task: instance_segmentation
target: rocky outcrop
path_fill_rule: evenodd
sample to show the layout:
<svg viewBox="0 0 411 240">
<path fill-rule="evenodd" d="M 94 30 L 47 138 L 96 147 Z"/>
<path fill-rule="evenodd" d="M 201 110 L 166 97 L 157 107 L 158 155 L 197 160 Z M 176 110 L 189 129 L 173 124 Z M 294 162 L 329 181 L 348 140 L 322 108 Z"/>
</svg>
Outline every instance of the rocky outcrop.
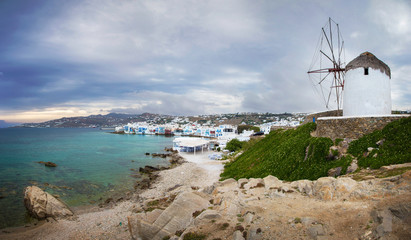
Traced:
<svg viewBox="0 0 411 240">
<path fill-rule="evenodd" d="M 145 168 L 141 167 L 139 168 L 139 172 L 142 173 L 144 173 L 149 174 L 160 170 L 160 169 L 156 167 L 150 166 L 146 165 L 148 166 L 143 167 Z"/>
<path fill-rule="evenodd" d="M 338 167 L 330 169 L 328 171 L 328 176 L 332 177 L 336 177 L 341 175 L 342 167 Z"/>
<path fill-rule="evenodd" d="M 177 165 L 181 164 L 185 162 L 185 160 L 182 156 L 177 153 L 172 152 L 174 153 L 172 154 L 171 154 L 169 162 L 172 164 L 177 164 Z"/>
<path fill-rule="evenodd" d="M 72 211 L 62 202 L 43 190 L 36 186 L 30 186 L 25 189 L 24 196 L 24 203 L 26 208 L 32 216 L 38 219 L 44 219 L 50 217 L 57 219 L 59 218 L 63 218 L 74 215 Z"/>
<path fill-rule="evenodd" d="M 152 155 L 151 153 L 152 157 L 156 157 L 165 158 L 171 156 L 171 153 L 152 153 Z"/>
<path fill-rule="evenodd" d="M 292 182 L 284 182 L 273 176 L 268 176 L 264 178 L 238 179 L 229 179 L 201 189 L 186 190 L 179 194 L 172 204 L 164 209 L 156 209 L 152 212 L 140 213 L 128 217 L 129 230 L 133 239 L 184 239 L 185 234 L 206 234 L 208 239 L 271 239 L 275 238 L 330 239 L 344 239 L 357 237 L 363 239 L 372 239 L 396 236 L 404 237 L 409 236 L 410 222 L 411 198 L 411 170 L 401 175 L 383 179 L 375 179 L 358 182 L 348 177 L 324 177 L 315 181 L 303 180 Z M 372 203 L 384 200 L 391 202 L 393 198 L 398 199 L 397 203 L 374 209 Z M 362 226 L 356 228 L 356 232 L 347 232 L 339 226 L 344 224 Z M 334 218 L 343 214 L 344 218 Z M 289 218 L 290 214 L 295 214 L 293 218 Z M 311 206 L 314 210 L 307 211 Z M 347 218 L 351 213 L 352 219 Z M 403 197 L 408 194 L 408 198 Z"/>
<path fill-rule="evenodd" d="M 128 224 L 130 233 L 133 239 L 152 240 L 160 240 L 165 237 L 174 235 L 178 231 L 184 231 L 194 219 L 193 215 L 196 211 L 200 211 L 207 209 L 209 205 L 209 201 L 195 193 L 189 192 L 184 192 L 178 196 L 170 206 L 166 210 L 159 212 L 159 211 L 147 214 L 144 213 L 128 217 Z"/>
</svg>

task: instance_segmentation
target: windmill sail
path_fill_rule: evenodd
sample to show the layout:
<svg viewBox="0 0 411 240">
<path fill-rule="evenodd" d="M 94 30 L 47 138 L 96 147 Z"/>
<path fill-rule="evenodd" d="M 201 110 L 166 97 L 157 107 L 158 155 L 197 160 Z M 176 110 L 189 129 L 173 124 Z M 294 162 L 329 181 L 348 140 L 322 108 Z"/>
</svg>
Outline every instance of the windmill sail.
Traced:
<svg viewBox="0 0 411 240">
<path fill-rule="evenodd" d="M 321 29 L 321 33 L 319 39 L 308 74 L 316 92 L 321 96 L 327 109 L 335 109 L 340 110 L 342 107 L 342 92 L 344 88 L 345 60 L 344 41 L 340 32 L 338 23 L 329 18 L 326 25 Z"/>
</svg>

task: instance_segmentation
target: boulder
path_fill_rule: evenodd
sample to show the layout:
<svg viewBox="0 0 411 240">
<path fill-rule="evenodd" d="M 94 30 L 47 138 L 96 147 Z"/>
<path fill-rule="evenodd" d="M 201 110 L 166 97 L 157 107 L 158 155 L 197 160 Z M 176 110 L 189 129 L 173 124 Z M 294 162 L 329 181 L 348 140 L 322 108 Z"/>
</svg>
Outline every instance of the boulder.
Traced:
<svg viewBox="0 0 411 240">
<path fill-rule="evenodd" d="M 378 141 L 377 140 L 376 145 L 378 145 L 380 147 L 384 144 L 385 140 L 386 139 L 382 139 Z"/>
<path fill-rule="evenodd" d="M 233 192 L 227 192 L 222 196 L 218 196 L 214 202 L 220 202 L 219 206 L 217 208 L 218 211 L 222 214 L 229 217 L 235 217 L 237 214 L 241 212 L 242 207 L 243 207 L 248 205 L 237 195 Z M 220 199 L 217 198 L 221 197 L 220 198 Z"/>
<path fill-rule="evenodd" d="M 201 213 L 195 220 L 195 225 L 199 225 L 202 222 L 208 223 L 213 220 L 221 219 L 222 217 L 222 215 L 215 210 L 212 210 L 208 209 Z"/>
<path fill-rule="evenodd" d="M 244 189 L 244 185 L 248 183 L 248 179 L 244 178 L 242 178 L 238 180 L 238 186 L 240 189 Z"/>
<path fill-rule="evenodd" d="M 216 195 L 217 193 L 221 193 L 230 192 L 236 190 L 238 190 L 238 184 L 236 180 L 232 178 L 228 179 L 227 179 L 221 182 L 216 183 L 216 187 L 212 194 Z"/>
<path fill-rule="evenodd" d="M 313 239 L 317 239 L 319 235 L 320 236 L 324 236 L 325 234 L 325 232 L 323 226 L 320 224 L 315 224 L 317 225 L 313 225 L 307 229 L 308 231 L 308 235 Z"/>
<path fill-rule="evenodd" d="M 308 217 L 302 217 L 301 219 L 301 223 L 306 227 L 308 227 L 317 222 L 314 218 Z"/>
<path fill-rule="evenodd" d="M 358 168 L 357 160 L 355 158 L 351 163 L 349 167 L 348 167 L 346 172 L 347 174 L 355 172 Z"/>
<path fill-rule="evenodd" d="M 332 177 L 336 177 L 341 175 L 342 167 L 338 167 L 330 169 L 328 171 L 328 176 Z"/>
<path fill-rule="evenodd" d="M 375 230 L 374 230 L 373 234 L 379 238 L 383 237 L 386 234 L 392 232 L 392 220 L 393 220 L 391 212 L 388 210 L 376 211 L 378 210 L 374 210 L 371 212 L 371 216 L 372 216 L 374 221 L 379 224 Z"/>
<path fill-rule="evenodd" d="M 299 180 L 291 183 L 291 187 L 298 189 L 299 192 L 307 194 L 308 196 L 312 196 L 313 194 L 313 185 L 314 185 L 312 181 L 308 180 Z"/>
<path fill-rule="evenodd" d="M 212 194 L 213 190 L 214 192 L 215 187 L 214 185 L 210 185 L 205 187 L 200 191 L 206 194 Z"/>
<path fill-rule="evenodd" d="M 405 201 L 391 206 L 390 205 L 389 209 L 392 214 L 393 215 L 399 219 L 405 222 L 411 223 L 411 202 Z"/>
<path fill-rule="evenodd" d="M 171 205 L 160 214 L 154 222 L 150 222 L 138 215 L 128 217 L 128 225 L 130 234 L 133 239 L 140 239 L 145 240 L 147 239 L 160 240 L 168 236 L 172 236 L 177 231 L 186 229 L 190 224 L 194 218 L 193 213 L 197 211 L 201 211 L 208 208 L 209 204 L 209 201 L 192 192 L 184 192 L 177 196 L 177 197 Z"/>
<path fill-rule="evenodd" d="M 244 222 L 246 225 L 250 225 L 253 220 L 254 216 L 255 215 L 250 212 L 248 212 L 244 217 Z"/>
<path fill-rule="evenodd" d="M 243 236 L 242 232 L 238 230 L 234 232 L 233 236 L 233 240 L 245 240 L 245 238 Z"/>
<path fill-rule="evenodd" d="M 251 226 L 248 232 L 247 236 L 247 240 L 259 240 L 263 239 L 262 233 L 260 228 L 254 227 L 256 226 Z"/>
<path fill-rule="evenodd" d="M 271 189 L 279 189 L 282 185 L 282 180 L 281 182 L 278 178 L 271 175 L 269 175 L 263 179 L 265 187 L 265 188 L 267 191 Z"/>
<path fill-rule="evenodd" d="M 339 143 L 340 151 L 340 153 L 345 154 L 346 154 L 349 146 L 349 143 L 350 141 L 346 139 L 343 140 L 343 141 Z"/>
<path fill-rule="evenodd" d="M 43 190 L 36 186 L 30 186 L 26 188 L 24 194 L 24 205 L 31 215 L 38 219 L 44 219 L 49 217 L 56 218 L 62 218 L 74 215 L 72 211 L 62 202 Z"/>
<path fill-rule="evenodd" d="M 151 166 L 145 166 L 144 168 L 140 167 L 139 170 L 139 172 L 143 173 L 147 173 L 147 174 L 161 170 L 159 168 Z"/>
<path fill-rule="evenodd" d="M 331 177 L 322 177 L 324 178 L 320 178 L 316 181 L 315 182 L 313 188 L 313 194 L 323 200 L 331 200 L 333 199 L 334 191 L 334 183 L 336 180 L 335 178 Z"/>
<path fill-rule="evenodd" d="M 265 186 L 264 184 L 264 180 L 260 178 L 250 178 L 247 184 L 244 185 L 244 189 L 248 190 L 254 188 L 264 187 Z"/>
<path fill-rule="evenodd" d="M 184 158 L 181 155 L 174 153 L 171 155 L 171 159 L 168 161 L 172 164 L 182 164 L 182 163 L 186 162 Z"/>
<path fill-rule="evenodd" d="M 166 158 L 167 157 L 172 155 L 169 153 L 152 153 L 151 156 L 154 157 Z"/>
<path fill-rule="evenodd" d="M 342 200 L 345 199 L 349 199 L 349 196 L 357 186 L 357 181 L 347 177 L 341 177 L 337 179 L 336 180 L 334 184 L 335 188 L 335 197 Z"/>
</svg>

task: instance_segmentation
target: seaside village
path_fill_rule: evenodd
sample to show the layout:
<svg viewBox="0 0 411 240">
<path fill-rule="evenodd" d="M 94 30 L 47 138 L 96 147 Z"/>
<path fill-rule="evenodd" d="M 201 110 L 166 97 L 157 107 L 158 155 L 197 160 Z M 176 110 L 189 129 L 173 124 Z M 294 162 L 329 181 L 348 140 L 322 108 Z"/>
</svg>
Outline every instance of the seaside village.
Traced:
<svg viewBox="0 0 411 240">
<path fill-rule="evenodd" d="M 262 136 L 270 133 L 271 129 L 282 128 L 297 127 L 304 121 L 305 117 L 302 115 L 297 115 L 299 116 L 283 118 L 276 117 L 275 121 L 261 124 L 262 125 L 250 126 L 244 130 L 238 130 L 241 125 L 246 126 L 245 122 L 239 125 L 227 125 L 227 124 L 215 126 L 209 121 L 203 124 L 196 122 L 190 122 L 188 118 L 176 117 L 170 123 L 162 125 L 155 125 L 144 122 L 136 122 L 115 128 L 116 133 L 148 135 L 157 135 L 174 136 L 173 145 L 173 150 L 180 152 L 186 152 L 190 153 L 203 152 L 207 150 L 214 150 L 226 152 L 225 148 L 227 143 L 233 139 L 237 139 L 240 141 L 249 141 L 251 136 Z M 213 155 L 208 156 L 212 159 L 217 159 L 221 158 L 221 154 Z M 188 122 L 185 124 L 180 124 L 180 122 Z"/>
<path fill-rule="evenodd" d="M 333 68 L 328 71 L 345 72 L 344 93 L 344 103 L 342 109 L 303 116 L 273 119 L 274 121 L 253 126 L 244 124 L 216 126 L 210 122 L 189 122 L 188 118 L 177 117 L 169 123 L 161 125 L 144 122 L 134 122 L 114 129 L 119 134 L 134 134 L 174 136 L 173 149 L 182 152 L 187 161 L 178 166 L 162 171 L 149 166 L 140 169 L 146 177 L 135 186 L 136 192 L 116 199 L 108 198 L 98 209 L 73 217 L 74 213 L 58 200 L 36 186 L 26 187 L 24 203 L 27 209 L 33 215 L 51 222 L 44 227 L 28 231 L 19 235 L 0 234 L 0 239 L 117 239 L 164 240 L 223 239 L 246 240 L 281 239 L 411 239 L 411 166 L 409 158 L 410 115 L 392 114 L 391 93 L 391 70 L 386 64 L 369 52 L 364 52 L 342 68 Z M 315 124 L 315 132 L 301 133 L 295 137 L 291 134 L 282 136 L 290 141 L 275 142 L 283 148 L 270 145 L 254 145 L 259 155 L 245 154 L 223 166 L 221 161 L 211 161 L 219 158 L 230 140 L 248 141 L 252 136 L 264 136 L 269 139 L 278 133 L 268 135 L 273 129 L 295 127 L 301 124 L 300 129 L 311 129 Z M 349 145 L 359 149 L 348 152 Z M 252 177 L 244 176 L 243 172 L 253 173 Z M 213 149 L 218 152 L 210 154 L 204 152 Z M 361 140 L 358 145 L 352 145 L 356 139 Z M 382 163 L 374 168 L 372 164 Z M 66 217 L 70 220 L 56 219 Z M 303 138 L 308 141 L 298 141 Z"/>
</svg>

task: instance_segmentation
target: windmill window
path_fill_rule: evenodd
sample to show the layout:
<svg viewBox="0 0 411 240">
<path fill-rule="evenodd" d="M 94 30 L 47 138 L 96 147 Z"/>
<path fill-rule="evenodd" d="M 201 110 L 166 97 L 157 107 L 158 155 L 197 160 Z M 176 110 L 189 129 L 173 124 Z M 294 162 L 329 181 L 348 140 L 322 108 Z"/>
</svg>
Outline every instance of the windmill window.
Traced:
<svg viewBox="0 0 411 240">
<path fill-rule="evenodd" d="M 369 73 L 368 68 L 364 68 L 364 75 L 369 75 Z"/>
</svg>

